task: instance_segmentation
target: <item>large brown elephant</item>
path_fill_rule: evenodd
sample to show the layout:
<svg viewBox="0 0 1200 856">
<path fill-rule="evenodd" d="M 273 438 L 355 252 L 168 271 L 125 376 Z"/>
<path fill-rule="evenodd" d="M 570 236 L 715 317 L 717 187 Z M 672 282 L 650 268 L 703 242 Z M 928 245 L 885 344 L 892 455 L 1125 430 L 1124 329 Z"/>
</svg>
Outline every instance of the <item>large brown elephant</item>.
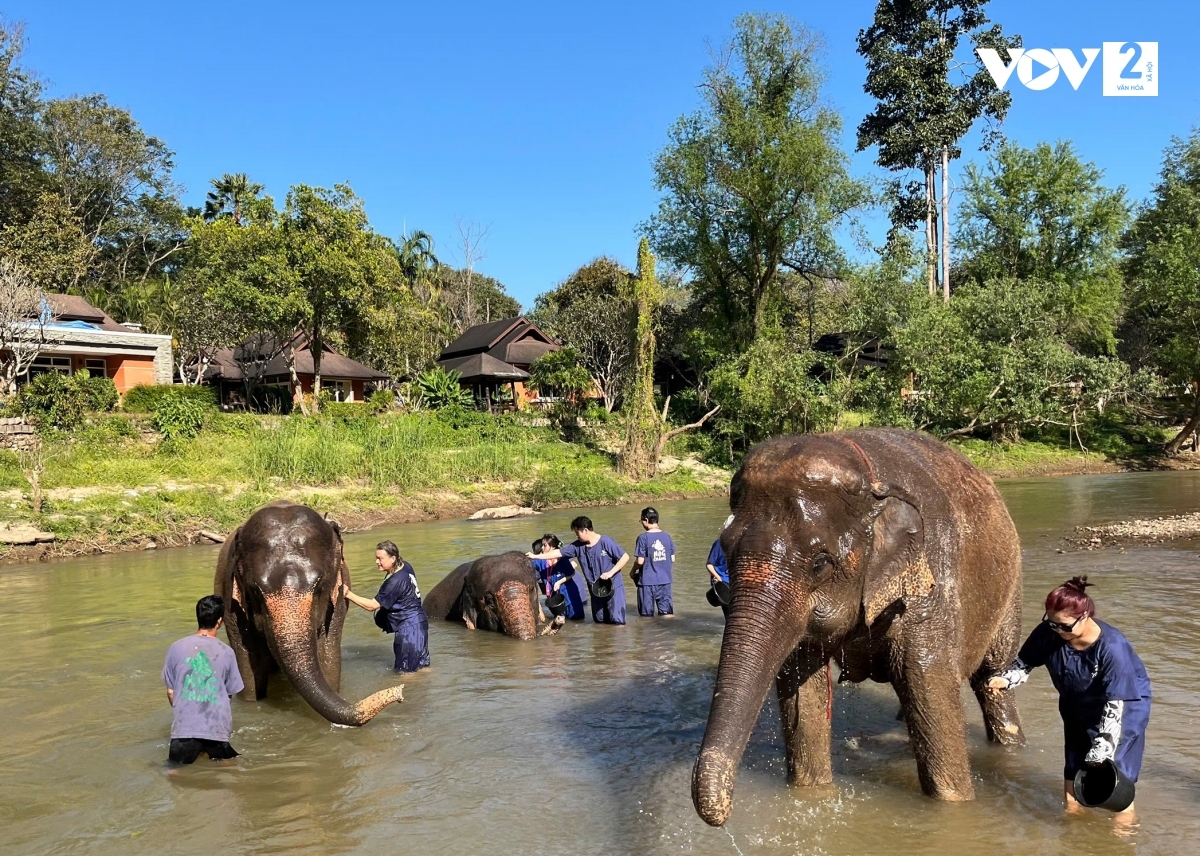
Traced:
<svg viewBox="0 0 1200 856">
<path fill-rule="evenodd" d="M 266 697 L 269 673 L 282 669 L 301 696 L 321 715 L 336 724 L 357 726 L 366 723 L 388 704 L 402 700 L 402 686 L 392 686 L 353 705 L 340 697 L 341 637 L 347 606 L 342 587 L 351 585 L 339 526 L 308 507 L 280 501 L 258 510 L 224 542 L 218 561 L 214 589 L 227 605 L 225 628 L 244 683 L 243 698 L 260 700 Z"/>
<path fill-rule="evenodd" d="M 829 659 L 838 661 L 841 680 L 890 682 L 899 696 L 924 793 L 943 800 L 973 799 L 960 687 L 968 679 L 981 706 L 989 740 L 1009 744 L 1024 741 L 1012 692 L 986 691 L 985 680 L 1009 666 L 1020 644 L 1021 564 L 1017 534 L 995 485 L 963 456 L 925 434 L 886 428 L 774 439 L 751 450 L 731 484 L 732 517 L 721 538 L 729 561 L 731 599 L 710 715 L 693 776 L 693 802 L 707 824 L 723 825 L 731 811 L 736 771 L 773 678 L 780 706 L 789 782 L 806 786 L 831 782 Z"/>
<path fill-rule="evenodd" d="M 504 554 L 485 556 L 459 566 L 436 585 L 423 600 L 425 611 L 432 618 L 463 622 L 468 628 L 496 631 L 523 641 L 557 631 L 564 622 L 560 618 L 547 622 L 539 598 L 537 578 L 530 560 L 517 551 Z"/>
</svg>

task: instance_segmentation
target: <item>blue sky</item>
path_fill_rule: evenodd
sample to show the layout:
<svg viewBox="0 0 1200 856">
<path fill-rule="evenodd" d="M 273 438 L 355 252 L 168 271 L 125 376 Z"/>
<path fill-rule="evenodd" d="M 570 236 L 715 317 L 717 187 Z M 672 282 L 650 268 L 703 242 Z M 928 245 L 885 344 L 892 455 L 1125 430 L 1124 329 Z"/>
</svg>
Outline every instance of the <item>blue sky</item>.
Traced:
<svg viewBox="0 0 1200 856">
<path fill-rule="evenodd" d="M 176 151 L 176 177 L 187 189 L 186 202 L 200 205 L 209 179 L 224 172 L 247 172 L 280 200 L 290 184 L 347 182 L 364 198 L 374 227 L 394 237 L 406 228 L 430 231 L 444 260 L 456 262 L 457 220 L 490 226 L 478 269 L 501 280 L 524 305 L 590 259 L 606 253 L 632 265 L 640 223 L 657 208 L 651 165 L 673 120 L 698 106 L 696 84 L 708 59 L 708 45 L 726 39 L 736 14 L 752 10 L 784 12 L 822 34 L 826 42 L 827 100 L 844 115 L 846 147 L 853 150 L 855 127 L 872 105 L 862 90 L 864 67 L 854 48 L 857 31 L 871 23 L 873 0 L 783 3 L 765 7 L 713 2 L 504 3 L 456 2 L 228 3 L 10 1 L 0 4 L 4 17 L 26 23 L 27 64 L 46 78 L 53 96 L 102 92 Z M 1099 59 L 1077 92 L 1062 78 L 1050 91 L 1027 91 L 1013 78 L 1014 103 L 1004 131 L 1022 144 L 1067 138 L 1137 200 L 1148 195 L 1170 136 L 1185 134 L 1200 118 L 1200 4 L 1190 0 L 1145 0 L 1138 4 L 1100 0 L 993 0 L 989 14 L 1031 47 L 1099 47 L 1103 41 L 1158 41 L 1162 79 L 1158 98 L 1103 98 Z M 853 157 L 855 174 L 880 176 L 870 152 Z M 964 160 L 979 157 L 968 138 Z"/>
</svg>

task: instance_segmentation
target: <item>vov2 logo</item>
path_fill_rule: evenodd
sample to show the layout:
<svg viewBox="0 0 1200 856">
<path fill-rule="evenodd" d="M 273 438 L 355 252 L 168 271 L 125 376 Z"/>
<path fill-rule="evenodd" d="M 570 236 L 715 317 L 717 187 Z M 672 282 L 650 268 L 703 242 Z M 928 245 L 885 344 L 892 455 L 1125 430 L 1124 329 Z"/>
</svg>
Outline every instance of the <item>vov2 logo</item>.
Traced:
<svg viewBox="0 0 1200 856">
<path fill-rule="evenodd" d="M 979 48 L 977 53 L 999 89 L 1003 89 L 1015 70 L 1018 80 L 1027 88 L 1033 90 L 1047 90 L 1056 83 L 1061 73 L 1066 76 L 1073 89 L 1077 90 L 1101 52 L 1101 48 L 1082 48 L 1083 63 L 1071 48 L 1033 49 L 1012 48 L 1008 50 L 1010 58 L 1006 65 L 995 49 Z M 1158 42 L 1103 42 L 1102 91 L 1103 96 L 1158 96 Z"/>
</svg>

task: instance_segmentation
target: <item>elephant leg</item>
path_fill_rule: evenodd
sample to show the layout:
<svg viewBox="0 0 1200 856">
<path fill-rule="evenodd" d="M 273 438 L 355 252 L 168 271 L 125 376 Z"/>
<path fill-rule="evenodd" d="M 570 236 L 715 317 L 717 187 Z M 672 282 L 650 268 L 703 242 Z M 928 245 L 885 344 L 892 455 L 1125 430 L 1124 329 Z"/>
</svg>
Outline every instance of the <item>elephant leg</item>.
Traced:
<svg viewBox="0 0 1200 856">
<path fill-rule="evenodd" d="M 789 783 L 799 786 L 813 786 L 832 782 L 831 753 L 831 730 L 829 698 L 829 660 L 817 652 L 800 647 L 787 658 L 777 677 L 776 682 L 785 747 Z"/>
<path fill-rule="evenodd" d="M 988 680 L 1006 670 L 1016 657 L 1020 647 L 1021 593 L 1019 587 L 1013 594 L 1000 624 L 981 665 L 971 677 L 970 683 L 982 711 L 988 741 L 1004 745 L 1022 745 L 1025 741 L 1016 701 L 1015 690 L 990 690 L 985 687 Z"/>
<path fill-rule="evenodd" d="M 244 687 L 239 695 L 245 700 L 262 700 L 267 694 L 268 677 L 273 665 L 273 661 L 265 642 L 254 630 L 251 623 L 240 602 L 234 601 L 231 605 L 225 624 L 226 633 L 231 647 L 234 652 Z"/>
<path fill-rule="evenodd" d="M 928 796 L 949 801 L 974 800 L 967 746 L 965 721 L 960 694 L 961 681 L 951 655 L 943 649 L 935 651 L 910 645 L 901 655 L 899 667 L 892 683 L 899 697 L 917 764 L 922 791 Z"/>
</svg>

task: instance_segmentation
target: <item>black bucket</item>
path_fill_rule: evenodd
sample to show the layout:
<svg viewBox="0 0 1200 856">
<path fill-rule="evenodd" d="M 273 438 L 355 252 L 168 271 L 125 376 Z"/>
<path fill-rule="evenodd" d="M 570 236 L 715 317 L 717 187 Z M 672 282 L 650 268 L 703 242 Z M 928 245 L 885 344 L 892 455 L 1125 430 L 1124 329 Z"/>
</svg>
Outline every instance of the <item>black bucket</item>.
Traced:
<svg viewBox="0 0 1200 856">
<path fill-rule="evenodd" d="M 1109 760 L 1098 766 L 1086 766 L 1077 773 L 1074 780 L 1074 790 L 1076 799 L 1081 805 L 1091 808 L 1101 808 L 1116 812 L 1125 811 L 1135 800 L 1135 783 L 1131 781 Z"/>
<path fill-rule="evenodd" d="M 706 594 L 706 598 L 712 607 L 728 606 L 730 602 L 730 592 L 729 585 L 723 581 L 714 581 Z"/>
<path fill-rule="evenodd" d="M 609 579 L 604 579 L 598 578 L 595 582 L 591 584 L 591 593 L 595 598 L 604 599 L 611 597 L 613 593 L 613 582 Z"/>
<path fill-rule="evenodd" d="M 546 598 L 546 606 L 554 616 L 559 616 L 564 615 L 567 610 L 567 601 L 565 596 L 560 592 L 555 592 Z"/>
</svg>

